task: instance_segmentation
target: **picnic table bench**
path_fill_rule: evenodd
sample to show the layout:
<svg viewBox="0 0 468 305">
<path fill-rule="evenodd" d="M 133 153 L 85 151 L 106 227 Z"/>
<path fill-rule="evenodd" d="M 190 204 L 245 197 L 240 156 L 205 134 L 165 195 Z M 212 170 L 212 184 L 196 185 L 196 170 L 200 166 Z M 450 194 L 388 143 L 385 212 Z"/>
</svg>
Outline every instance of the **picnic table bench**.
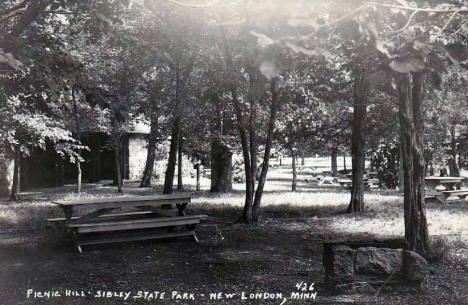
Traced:
<svg viewBox="0 0 468 305">
<path fill-rule="evenodd" d="M 48 222 L 62 224 L 71 233 L 77 249 L 82 254 L 82 245 L 111 243 L 118 242 L 165 238 L 184 236 L 192 236 L 197 243 L 198 241 L 194 228 L 202 219 L 206 219 L 207 215 L 186 215 L 185 210 L 192 198 L 187 194 L 171 194 L 169 195 L 114 197 L 87 199 L 72 201 L 59 201 L 53 202 L 61 208 L 64 213 L 65 217 L 48 219 Z M 112 213 L 112 212 L 124 210 L 124 213 Z"/>
<path fill-rule="evenodd" d="M 425 199 L 434 199 L 443 204 L 450 202 L 464 200 L 468 195 L 468 189 L 455 189 L 460 185 L 464 178 L 462 177 L 425 177 L 426 191 Z M 436 189 L 442 185 L 443 189 Z M 453 199 L 447 200 L 451 197 L 457 197 Z"/>
</svg>

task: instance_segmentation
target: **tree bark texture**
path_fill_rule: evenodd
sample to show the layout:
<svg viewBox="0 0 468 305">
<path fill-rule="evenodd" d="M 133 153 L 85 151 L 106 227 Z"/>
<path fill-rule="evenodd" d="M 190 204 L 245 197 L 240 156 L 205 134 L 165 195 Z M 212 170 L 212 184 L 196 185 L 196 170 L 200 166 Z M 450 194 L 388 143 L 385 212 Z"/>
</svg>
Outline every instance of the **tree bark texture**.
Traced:
<svg viewBox="0 0 468 305">
<path fill-rule="evenodd" d="M 177 189 L 178 191 L 182 191 L 184 190 L 183 183 L 183 137 L 179 135 L 178 158 L 178 180 Z"/>
<path fill-rule="evenodd" d="M 238 99 L 237 92 L 234 87 L 231 91 L 234 106 L 236 115 L 237 125 L 241 142 L 242 151 L 244 160 L 244 168 L 246 176 L 246 191 L 245 202 L 243 212 L 241 217 L 242 221 L 248 224 L 252 223 L 252 215 L 253 193 L 253 189 L 254 179 L 252 176 L 250 154 L 249 145 L 246 131 L 244 125 L 244 121 L 242 113 L 242 109 L 240 103 Z"/>
<path fill-rule="evenodd" d="M 368 76 L 366 75 L 366 71 L 360 68 L 354 72 L 354 97 L 352 129 L 351 143 L 352 165 L 352 181 L 351 198 L 350 203 L 347 209 L 347 213 L 356 213 L 364 211 L 364 182 L 365 160 L 365 137 L 364 132 L 367 116 L 367 102 L 369 89 Z"/>
<path fill-rule="evenodd" d="M 345 173 L 347 171 L 346 162 L 346 155 L 347 154 L 343 153 L 343 166 Z"/>
<path fill-rule="evenodd" d="M 292 192 L 296 192 L 297 186 L 297 178 L 296 161 L 296 151 L 293 147 L 291 150 L 292 164 L 292 175 L 293 173 L 292 180 L 292 186 L 291 190 Z"/>
<path fill-rule="evenodd" d="M 337 166 L 337 149 L 336 147 L 332 147 L 331 154 L 331 167 L 332 175 L 333 177 L 337 177 L 338 173 Z"/>
<path fill-rule="evenodd" d="M 196 191 L 200 191 L 200 164 L 196 164 Z"/>
<path fill-rule="evenodd" d="M 18 200 L 19 179 L 21 155 L 21 153 L 20 149 L 18 145 L 15 146 L 14 157 L 14 162 L 13 179 L 10 197 L 10 200 L 14 201 Z"/>
<path fill-rule="evenodd" d="M 409 245 L 409 249 L 416 252 L 427 258 L 429 247 L 427 221 L 425 211 L 425 165 L 423 149 L 424 147 L 424 130 L 423 123 L 424 119 L 423 106 L 423 73 L 415 73 L 411 75 L 400 76 L 398 81 L 399 109 L 400 129 L 404 176 L 404 202 L 405 236 Z"/>
<path fill-rule="evenodd" d="M 253 221 L 257 222 L 259 217 L 260 211 L 260 206 L 264 188 L 266 182 L 267 174 L 269 167 L 269 163 L 274 132 L 274 130 L 277 113 L 279 106 L 278 96 L 277 81 L 272 79 L 271 84 L 272 99 L 271 103 L 270 114 L 268 125 L 267 136 L 262 167 L 254 200 L 252 209 L 253 217 Z"/>
<path fill-rule="evenodd" d="M 223 193 L 232 191 L 232 153 L 228 145 L 227 145 L 219 138 L 215 138 L 211 143 L 211 183 L 210 192 L 219 192 Z"/>
<path fill-rule="evenodd" d="M 151 116 L 150 134 L 149 136 L 147 150 L 147 155 L 145 167 L 143 173 L 142 180 L 139 187 L 151 187 L 151 180 L 153 172 L 155 162 L 156 152 L 156 148 L 158 133 L 158 113 L 153 113 Z"/>
<path fill-rule="evenodd" d="M 181 118 L 180 109 L 181 105 L 179 88 L 180 86 L 180 81 L 179 68 L 177 68 L 176 75 L 176 89 L 174 111 L 174 115 L 172 125 L 170 148 L 168 161 L 167 168 L 165 173 L 165 177 L 163 190 L 163 194 L 171 194 L 173 191 L 173 183 L 177 158 L 177 153 L 179 144 L 180 128 Z"/>
</svg>

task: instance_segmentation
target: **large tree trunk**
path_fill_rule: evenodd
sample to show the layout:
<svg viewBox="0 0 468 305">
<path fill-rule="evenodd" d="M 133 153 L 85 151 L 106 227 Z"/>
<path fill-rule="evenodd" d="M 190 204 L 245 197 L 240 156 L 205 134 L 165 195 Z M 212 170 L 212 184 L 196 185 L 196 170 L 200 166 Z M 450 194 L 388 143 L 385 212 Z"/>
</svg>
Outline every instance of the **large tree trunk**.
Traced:
<svg viewBox="0 0 468 305">
<path fill-rule="evenodd" d="M 179 131 L 179 118 L 174 117 L 170 146 L 169 156 L 168 160 L 167 167 L 165 174 L 165 178 L 163 190 L 163 194 L 171 194 L 173 190 L 173 183 L 177 158 L 178 145 Z"/>
<path fill-rule="evenodd" d="M 296 161 L 296 149 L 294 148 L 291 149 L 292 165 L 292 171 L 293 175 L 292 180 L 292 186 L 291 190 L 292 192 L 296 192 L 297 186 L 297 178 Z"/>
<path fill-rule="evenodd" d="M 178 148 L 179 144 L 180 124 L 181 119 L 180 114 L 180 96 L 179 87 L 180 83 L 179 68 L 177 68 L 176 75 L 176 90 L 173 121 L 169 155 L 166 172 L 165 173 L 165 178 L 163 190 L 163 194 L 171 194 L 173 191 L 173 181 L 174 179 Z"/>
<path fill-rule="evenodd" d="M 262 196 L 269 166 L 270 155 L 273 137 L 276 118 L 278 107 L 278 92 L 276 86 L 276 80 L 271 80 L 271 86 L 272 98 L 270 112 L 270 116 L 268 124 L 267 136 L 262 167 L 254 200 L 252 210 L 253 217 L 253 221 L 257 222 L 259 217 L 259 210 L 261 203 Z"/>
<path fill-rule="evenodd" d="M 404 173 L 403 154 L 403 145 L 401 132 L 400 130 L 400 138 L 399 157 L 399 191 L 402 192 L 404 191 Z M 400 129 L 401 131 L 401 126 L 400 125 Z"/>
<path fill-rule="evenodd" d="M 343 166 L 345 174 L 347 170 L 346 163 L 346 155 L 347 154 L 343 153 Z"/>
<path fill-rule="evenodd" d="M 183 137 L 179 135 L 178 159 L 178 182 L 177 189 L 178 191 L 182 191 L 184 190 L 183 183 Z"/>
<path fill-rule="evenodd" d="M 337 166 L 337 148 L 334 146 L 331 151 L 331 167 L 332 175 L 333 177 L 337 177 L 338 173 Z"/>
<path fill-rule="evenodd" d="M 16 145 L 15 148 L 14 155 L 15 153 L 14 162 L 13 179 L 11 191 L 10 196 L 10 200 L 14 201 L 18 200 L 19 179 L 20 165 L 21 157 L 21 153 L 20 149 L 18 145 Z"/>
<path fill-rule="evenodd" d="M 405 228 L 405 236 L 409 245 L 409 250 L 415 251 L 423 256 L 427 257 L 429 247 L 427 222 L 425 212 L 425 187 L 424 156 L 423 152 L 424 144 L 423 109 L 423 77 L 422 73 L 416 73 L 412 75 L 412 89 L 410 75 L 401 76 L 398 81 L 399 105 L 399 114 L 401 133 L 401 143 L 403 159 L 404 177 L 404 206 Z"/>
<path fill-rule="evenodd" d="M 450 140 L 451 138 L 450 147 L 450 154 L 448 159 L 448 163 L 450 174 L 450 176 L 455 177 L 459 177 L 460 175 L 460 170 L 459 165 L 457 161 L 457 143 L 455 133 L 455 125 L 452 125 L 450 129 Z"/>
<path fill-rule="evenodd" d="M 252 215 L 253 193 L 254 178 L 252 176 L 250 156 L 249 150 L 249 146 L 246 132 L 244 126 L 242 111 L 241 106 L 239 102 L 236 89 L 232 87 L 231 92 L 236 115 L 238 129 L 241 141 L 241 145 L 243 154 L 244 161 L 244 165 L 246 177 L 246 191 L 245 202 L 241 220 L 248 224 L 252 223 Z"/>
<path fill-rule="evenodd" d="M 221 192 L 223 193 L 232 191 L 232 153 L 229 147 L 218 138 L 215 138 L 211 143 L 211 183 L 210 192 Z"/>
<path fill-rule="evenodd" d="M 147 154 L 146 163 L 141 182 L 140 187 L 151 187 L 151 180 L 154 167 L 155 160 L 156 154 L 156 146 L 158 134 L 158 113 L 153 113 L 151 116 L 151 122 L 150 133 L 148 141 Z"/>
<path fill-rule="evenodd" d="M 364 127 L 366 123 L 367 112 L 366 108 L 369 88 L 366 72 L 362 69 L 357 69 L 354 74 L 354 104 L 352 128 L 351 146 L 352 162 L 352 181 L 351 198 L 350 203 L 347 209 L 348 213 L 364 212 L 364 181 L 365 159 L 365 150 Z"/>
</svg>

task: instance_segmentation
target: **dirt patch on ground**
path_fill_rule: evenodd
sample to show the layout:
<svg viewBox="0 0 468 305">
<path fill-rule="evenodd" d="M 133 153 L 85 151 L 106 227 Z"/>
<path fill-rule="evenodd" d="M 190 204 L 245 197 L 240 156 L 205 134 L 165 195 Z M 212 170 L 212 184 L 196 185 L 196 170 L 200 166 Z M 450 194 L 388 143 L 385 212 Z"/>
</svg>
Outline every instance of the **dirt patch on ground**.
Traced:
<svg viewBox="0 0 468 305">
<path fill-rule="evenodd" d="M 283 304 L 309 304 L 313 303 L 330 304 L 466 304 L 467 289 L 466 262 L 448 258 L 443 263 L 431 264 L 431 272 L 422 290 L 388 287 L 378 298 L 371 295 L 334 295 L 324 286 L 321 260 L 322 250 L 322 241 L 336 235 L 327 229 L 326 219 L 306 216 L 299 219 L 289 218 L 265 217 L 261 225 L 253 227 L 231 223 L 227 216 L 220 215 L 211 218 L 197 230 L 201 241 L 197 244 L 188 239 L 153 241 L 86 247 L 83 255 L 77 253 L 69 240 L 57 229 L 21 232 L 11 232 L 0 235 L 0 292 L 3 304 L 281 304 L 283 300 L 242 300 L 239 296 L 244 291 L 248 297 L 250 293 L 281 293 L 286 297 L 297 291 L 296 283 L 313 284 L 317 295 L 315 300 L 288 300 Z M 38 291 L 57 290 L 64 296 L 66 288 L 85 293 L 84 297 L 58 297 L 51 299 L 27 298 L 27 289 Z M 132 299 L 139 291 L 166 291 L 165 300 L 152 300 Z M 121 297 L 104 298 L 94 297 L 98 291 L 131 292 L 130 298 L 124 301 Z M 196 300 L 171 300 L 171 291 L 194 293 Z M 233 299 L 209 300 L 209 294 L 218 292 L 237 294 Z"/>
<path fill-rule="evenodd" d="M 195 243 L 189 238 L 93 246 L 84 247 L 84 254 L 78 254 L 70 239 L 56 228 L 46 228 L 44 219 L 61 215 L 60 210 L 49 201 L 74 196 L 65 190 L 44 194 L 43 198 L 16 204 L 3 204 L 0 211 L 0 304 L 214 304 L 357 304 L 465 304 L 468 297 L 467 262 L 468 247 L 463 240 L 451 242 L 450 254 L 443 261 L 430 264 L 430 273 L 421 289 L 405 287 L 384 287 L 377 298 L 372 294 L 333 295 L 323 284 L 322 255 L 322 241 L 339 238 L 357 238 L 363 236 L 350 236 L 348 224 L 356 226 L 371 222 L 378 228 L 382 222 L 375 221 L 378 216 L 392 224 L 402 222 L 402 216 L 396 212 L 400 203 L 395 195 L 384 196 L 376 193 L 368 201 L 381 200 L 383 208 L 358 216 L 342 214 L 348 200 L 342 197 L 347 195 L 335 191 L 324 194 L 322 189 L 313 189 L 314 193 L 304 192 L 293 196 L 290 192 L 266 194 L 266 200 L 270 205 L 264 209 L 260 224 L 254 227 L 233 223 L 241 211 L 242 192 L 223 195 L 212 195 L 206 192 L 196 193 L 188 212 L 208 214 L 209 219 L 196 229 L 200 242 Z M 27 298 L 28 288 L 36 291 L 58 291 L 62 296 L 49 298 Z M 106 188 L 87 189 L 87 196 L 104 196 L 115 195 L 115 190 Z M 141 195 L 158 193 L 159 189 L 142 189 L 132 186 L 125 190 L 128 195 Z M 282 294 L 283 298 L 257 299 L 241 299 L 242 291 L 247 298 L 258 293 Z M 195 300 L 171 299 L 173 291 L 193 293 Z M 99 292 L 131 293 L 127 300 L 118 295 L 108 298 L 94 296 Z M 290 299 L 292 293 L 317 293 L 315 301 L 310 294 L 308 299 Z M 443 212 L 450 211 L 462 216 L 467 212 L 461 206 L 444 207 Z M 210 300 L 209 293 L 236 294 L 229 300 L 226 295 L 216 300 Z M 147 292 L 147 299 L 135 298 L 139 291 Z M 156 292 L 166 292 L 164 300 L 156 299 Z M 380 232 L 366 232 L 365 236 L 371 238 Z M 70 293 L 84 296 L 65 296 L 66 290 Z M 306 283 L 307 291 L 301 291 Z M 313 282 L 313 290 L 308 290 Z"/>
</svg>

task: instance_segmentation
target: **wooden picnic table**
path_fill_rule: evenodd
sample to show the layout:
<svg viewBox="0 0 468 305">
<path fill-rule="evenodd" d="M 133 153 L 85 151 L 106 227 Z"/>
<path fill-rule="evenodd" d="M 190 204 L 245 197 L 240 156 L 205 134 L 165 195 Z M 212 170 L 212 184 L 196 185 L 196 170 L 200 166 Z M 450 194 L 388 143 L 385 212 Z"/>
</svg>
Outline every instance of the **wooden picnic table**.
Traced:
<svg viewBox="0 0 468 305">
<path fill-rule="evenodd" d="M 426 199 L 435 199 L 441 203 L 445 204 L 450 196 L 454 196 L 458 198 L 458 200 L 463 200 L 468 194 L 468 190 L 455 189 L 461 185 L 461 182 L 465 179 L 462 177 L 440 177 L 433 176 L 429 177 L 425 177 L 426 193 Z M 444 189 L 438 189 L 436 188 L 442 185 Z"/>
<path fill-rule="evenodd" d="M 54 201 L 63 210 L 65 217 L 48 219 L 49 222 L 63 223 L 71 233 L 78 250 L 82 254 L 82 245 L 141 240 L 185 236 L 191 236 L 198 241 L 194 228 L 206 215 L 186 215 L 185 210 L 192 198 L 187 194 L 171 194 L 166 195 L 115 197 L 84 199 L 72 201 Z M 188 230 L 175 232 L 173 228 L 182 226 Z M 95 232 L 105 232 L 110 234 L 96 236 Z M 170 232 L 161 232 L 165 227 Z M 123 213 L 114 213 L 117 211 L 123 211 Z"/>
<path fill-rule="evenodd" d="M 374 186 L 378 186 L 379 181 L 377 180 L 379 179 L 371 179 L 365 178 L 364 181 L 364 186 L 367 188 L 371 188 Z M 343 178 L 337 180 L 340 185 L 346 188 L 351 188 L 352 186 L 352 179 L 347 178 Z"/>
</svg>

